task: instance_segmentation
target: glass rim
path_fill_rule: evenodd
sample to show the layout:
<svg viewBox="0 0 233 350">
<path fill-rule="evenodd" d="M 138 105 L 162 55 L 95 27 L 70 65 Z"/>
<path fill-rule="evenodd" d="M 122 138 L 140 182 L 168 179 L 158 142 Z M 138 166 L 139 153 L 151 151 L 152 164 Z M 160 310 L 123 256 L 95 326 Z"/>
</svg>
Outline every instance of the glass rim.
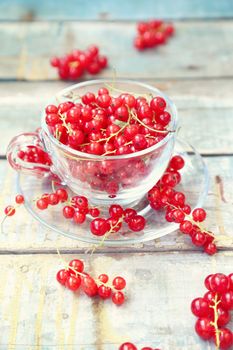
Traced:
<svg viewBox="0 0 233 350">
<path fill-rule="evenodd" d="M 154 151 L 164 145 L 171 138 L 175 135 L 177 127 L 177 109 L 174 103 L 168 96 L 158 89 L 148 84 L 128 79 L 118 79 L 114 80 L 106 79 L 97 79 L 95 80 L 90 80 L 72 85 L 62 90 L 55 95 L 55 99 L 60 96 L 65 97 L 64 95 L 73 90 L 80 87 L 80 88 L 94 85 L 102 83 L 112 83 L 110 84 L 119 83 L 123 83 L 134 84 L 155 92 L 165 99 L 171 109 L 171 122 L 172 132 L 170 132 L 160 141 L 154 145 L 148 148 L 136 152 L 123 155 L 110 156 L 108 155 L 96 155 L 83 152 L 73 149 L 63 144 L 56 139 L 50 132 L 44 118 L 45 114 L 44 112 L 42 113 L 41 124 L 43 130 L 46 134 L 52 143 L 63 150 L 63 152 L 72 154 L 73 156 L 77 156 L 80 158 L 85 158 L 95 160 L 117 160 L 128 159 L 133 158 L 138 156 L 142 156 Z"/>
</svg>

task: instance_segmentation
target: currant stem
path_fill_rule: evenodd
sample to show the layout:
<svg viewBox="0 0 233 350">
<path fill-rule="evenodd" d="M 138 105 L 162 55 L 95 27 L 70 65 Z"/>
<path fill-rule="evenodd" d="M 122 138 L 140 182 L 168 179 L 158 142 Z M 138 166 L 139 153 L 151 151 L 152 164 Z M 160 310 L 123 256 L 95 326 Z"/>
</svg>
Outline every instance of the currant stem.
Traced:
<svg viewBox="0 0 233 350">
<path fill-rule="evenodd" d="M 216 341 L 216 349 L 220 349 L 220 333 L 221 331 L 219 330 L 217 322 L 218 322 L 218 308 L 217 310 L 218 304 L 222 301 L 218 300 L 218 295 L 216 294 L 213 300 L 212 300 L 214 304 L 213 307 L 211 304 L 210 306 L 214 311 L 214 321 L 210 323 L 214 328 L 215 329 Z"/>
<path fill-rule="evenodd" d="M 159 133 L 162 133 L 173 132 L 175 131 L 169 130 L 158 130 L 150 127 L 141 121 L 134 112 L 133 113 L 131 109 L 131 114 L 133 118 L 134 119 L 140 124 L 149 130 Z"/>
</svg>

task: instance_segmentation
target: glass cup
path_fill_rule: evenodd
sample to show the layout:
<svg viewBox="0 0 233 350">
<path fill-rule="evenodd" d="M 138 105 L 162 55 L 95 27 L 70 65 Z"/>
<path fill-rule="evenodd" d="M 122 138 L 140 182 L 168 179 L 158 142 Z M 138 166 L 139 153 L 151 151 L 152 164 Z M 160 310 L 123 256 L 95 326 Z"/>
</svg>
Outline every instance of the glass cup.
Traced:
<svg viewBox="0 0 233 350">
<path fill-rule="evenodd" d="M 100 156 L 86 153 L 75 150 L 61 143 L 51 134 L 45 121 L 45 113 L 42 114 L 41 125 L 41 129 L 39 133 L 28 133 L 22 134 L 14 138 L 8 146 L 7 155 L 8 160 L 12 167 L 18 171 L 34 173 L 38 177 L 50 176 L 54 174 L 76 194 L 85 195 L 92 204 L 97 205 L 111 205 L 114 201 L 121 205 L 133 207 L 143 198 L 151 187 L 157 182 L 164 172 L 167 166 L 173 152 L 176 135 L 177 121 L 177 112 L 174 103 L 165 95 L 157 89 L 149 85 L 138 82 L 126 80 L 117 80 L 113 82 L 108 80 L 95 80 L 73 85 L 61 91 L 50 104 L 67 101 L 72 97 L 82 95 L 89 91 L 97 93 L 99 88 L 105 86 L 111 91 L 111 95 L 118 95 L 122 92 L 131 93 L 135 96 L 139 95 L 154 96 L 162 96 L 166 101 L 167 105 L 166 109 L 171 115 L 171 121 L 169 125 L 170 132 L 159 142 L 151 147 L 144 150 L 129 154 L 116 156 Z M 19 158 L 18 152 L 25 147 L 38 145 L 44 149 L 49 155 L 52 161 L 52 166 L 35 163 L 26 162 Z"/>
</svg>

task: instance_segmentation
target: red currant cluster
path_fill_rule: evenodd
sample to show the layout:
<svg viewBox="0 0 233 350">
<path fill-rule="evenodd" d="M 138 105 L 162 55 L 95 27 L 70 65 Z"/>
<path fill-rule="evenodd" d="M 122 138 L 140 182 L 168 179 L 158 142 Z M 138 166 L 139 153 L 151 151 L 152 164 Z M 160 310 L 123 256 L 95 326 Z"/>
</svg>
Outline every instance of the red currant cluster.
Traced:
<svg viewBox="0 0 233 350">
<path fill-rule="evenodd" d="M 210 340 L 215 342 L 217 349 L 222 349 L 220 350 L 229 349 L 233 344 L 233 333 L 227 328 L 225 328 L 226 324 L 229 323 L 231 317 L 229 311 L 233 309 L 233 272 L 228 276 L 221 273 L 216 273 L 206 277 L 205 282 L 205 287 L 209 290 L 205 294 L 203 298 L 197 298 L 192 301 L 191 308 L 192 312 L 198 319 L 195 326 L 196 333 L 204 340 Z"/>
<path fill-rule="evenodd" d="M 118 232 L 121 229 L 123 221 L 128 224 L 128 226 L 131 230 L 136 232 L 143 230 L 146 224 L 146 219 L 142 216 L 137 214 L 136 210 L 129 208 L 124 210 L 119 204 L 114 204 L 109 207 L 109 212 L 110 218 L 106 219 L 101 218 L 97 218 L 92 221 L 90 225 L 90 229 L 93 235 L 102 236 L 108 237 L 110 234 Z"/>
<path fill-rule="evenodd" d="M 185 195 L 181 192 L 174 190 L 175 186 L 179 184 L 181 180 L 181 176 L 179 172 L 184 166 L 184 159 L 180 156 L 174 156 L 170 161 L 167 169 L 164 174 L 154 187 L 148 192 L 148 199 L 152 208 L 155 210 L 159 210 L 163 208 L 166 210 L 165 219 L 169 222 L 179 223 L 179 228 L 182 233 L 190 235 L 192 242 L 195 246 L 202 247 L 207 254 L 212 255 L 216 253 L 217 249 L 216 245 L 214 242 L 214 235 L 203 227 L 200 223 L 204 221 L 206 217 L 205 209 L 199 208 L 194 209 L 191 215 L 191 207 L 186 202 Z"/>
<path fill-rule="evenodd" d="M 138 349 L 134 344 L 129 342 L 126 342 L 122 344 L 119 348 L 119 350 L 138 350 Z M 156 349 L 151 347 L 150 347 L 144 347 L 140 350 L 161 350 L 157 348 Z"/>
<path fill-rule="evenodd" d="M 99 55 L 99 48 L 93 45 L 84 51 L 78 50 L 74 50 L 70 53 L 63 57 L 53 57 L 50 62 L 52 66 L 58 69 L 58 73 L 60 78 L 66 80 L 76 80 L 83 76 L 86 72 L 92 75 L 96 75 L 103 69 L 107 67 L 108 63 L 107 57 Z"/>
<path fill-rule="evenodd" d="M 126 285 L 126 280 L 122 277 L 118 276 L 113 279 L 112 284 L 108 283 L 109 279 L 108 275 L 104 274 L 99 275 L 98 279 L 95 279 L 85 272 L 84 271 L 84 263 L 78 259 L 74 259 L 70 261 L 68 266 L 66 269 L 62 269 L 58 271 L 56 277 L 58 282 L 73 291 L 77 291 L 81 287 L 84 293 L 90 297 L 98 296 L 103 299 L 108 299 L 111 297 L 114 304 L 117 305 L 122 305 L 125 300 L 125 296 L 122 291 Z"/>
<path fill-rule="evenodd" d="M 167 24 L 161 20 L 151 20 L 153 21 L 145 22 L 139 22 L 137 26 L 137 32 L 138 32 L 137 36 L 134 41 L 134 45 L 138 50 L 142 50 L 155 47 L 166 43 L 169 38 L 173 35 L 175 30 L 173 25 L 169 23 Z"/>
<path fill-rule="evenodd" d="M 60 203 L 64 203 L 69 204 L 64 206 L 62 211 L 64 218 L 68 219 L 72 219 L 77 224 L 81 224 L 85 222 L 87 214 L 89 214 L 96 219 L 91 221 L 90 226 L 90 230 L 92 234 L 98 236 L 102 236 L 106 235 L 106 237 L 113 233 L 117 232 L 121 229 L 123 221 L 125 222 L 132 231 L 139 231 L 143 230 L 146 224 L 146 219 L 142 216 L 137 214 L 136 210 L 129 208 L 124 210 L 119 204 L 114 204 L 109 207 L 109 214 L 110 218 L 106 219 L 99 217 L 100 213 L 99 209 L 95 207 L 90 207 L 88 200 L 85 196 L 81 196 L 77 195 L 70 198 L 69 200 L 67 190 L 63 188 L 58 188 L 55 192 L 51 193 L 45 193 L 36 201 L 36 205 L 38 209 L 43 210 L 47 209 L 49 205 L 54 206 Z"/>
<path fill-rule="evenodd" d="M 19 158 L 26 162 L 37 163 L 44 164 L 50 166 L 52 163 L 50 158 L 48 154 L 39 146 L 27 146 L 22 149 L 19 150 L 18 155 Z"/>
<path fill-rule="evenodd" d="M 100 88 L 97 96 L 91 92 L 87 93 L 81 97 L 80 102 L 76 103 L 69 101 L 59 104 L 58 106 L 50 105 L 46 107 L 46 122 L 52 135 L 62 143 L 73 149 L 90 154 L 107 156 L 116 155 L 124 155 L 146 149 L 160 142 L 169 132 L 167 128 L 171 120 L 171 115 L 165 110 L 166 106 L 166 101 L 162 98 L 158 96 L 148 100 L 144 97 L 135 98 L 132 94 L 124 93 L 117 97 L 111 96 L 108 89 Z M 143 156 L 136 158 L 131 158 L 116 162 L 105 160 L 101 162 L 76 160 L 69 160 L 69 167 L 73 177 L 83 182 L 88 183 L 94 190 L 106 191 L 109 195 L 114 196 L 118 192 L 120 187 L 127 188 L 132 186 L 142 180 L 150 169 L 153 159 L 148 157 L 144 160 Z M 133 179 L 131 175 L 134 169 L 137 170 Z"/>
<path fill-rule="evenodd" d="M 14 206 L 10 205 L 8 205 L 4 210 L 5 215 L 8 216 L 13 216 L 15 214 L 16 210 L 16 208 Z M 20 194 L 19 194 L 17 195 L 16 195 L 15 199 L 15 203 L 18 205 L 20 205 L 24 203 L 24 196 Z"/>
</svg>

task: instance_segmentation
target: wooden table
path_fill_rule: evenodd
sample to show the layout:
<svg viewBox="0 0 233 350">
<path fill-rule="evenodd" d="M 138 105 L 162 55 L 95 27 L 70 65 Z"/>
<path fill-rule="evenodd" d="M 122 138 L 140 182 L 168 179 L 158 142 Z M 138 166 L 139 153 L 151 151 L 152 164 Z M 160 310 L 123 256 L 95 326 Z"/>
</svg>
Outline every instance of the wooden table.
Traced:
<svg viewBox="0 0 233 350">
<path fill-rule="evenodd" d="M 0 1 L 0 113 L 1 119 L 0 158 L 1 210 L 14 199 L 16 174 L 8 165 L 5 158 L 6 146 L 13 136 L 24 131 L 32 131 L 39 125 L 40 113 L 47 100 L 68 83 L 57 81 L 56 74 L 49 64 L 51 55 L 64 53 L 73 48 L 83 48 L 95 42 L 109 58 L 111 66 L 100 77 L 113 77 L 113 67 L 117 72 L 117 77 L 129 78 L 145 81 L 165 91 L 177 104 L 181 126 L 180 135 L 189 141 L 202 154 L 211 174 L 211 185 L 206 204 L 209 226 L 217 234 L 226 235 L 233 238 L 232 220 L 233 176 L 233 118 L 233 24 L 231 20 L 233 13 L 233 5 L 230 0 L 163 1 L 125 1 L 111 2 L 103 1 L 87 2 L 79 0 L 67 2 L 47 1 L 14 0 L 10 2 Z M 231 240 L 222 241 L 217 255 L 213 257 L 206 256 L 193 246 L 188 239 L 176 232 L 158 240 L 131 247 L 102 249 L 96 252 L 90 261 L 84 254 L 86 246 L 58 235 L 39 225 L 23 208 L 11 219 L 6 220 L 0 239 L 1 286 L 0 291 L 0 349 L 54 349 L 117 350 L 120 343 L 127 340 L 135 342 L 138 346 L 153 345 L 164 350 L 199 350 L 210 349 L 210 345 L 200 341 L 193 331 L 194 318 L 190 312 L 190 303 L 193 298 L 204 293 L 203 280 L 207 274 L 215 272 L 231 273 L 233 269 L 233 249 Z M 117 308 L 110 302 L 101 302 L 82 296 L 77 296 L 60 287 L 55 280 L 55 274 L 62 264 L 56 253 L 56 245 L 67 261 L 73 257 L 84 258 L 89 271 L 96 275 L 103 271 L 112 276 L 123 274 L 128 282 L 128 300 L 124 307 Z M 177 35 L 165 46 L 149 52 L 139 53 L 132 48 L 132 40 L 135 34 L 135 21 L 149 16 L 174 19 Z"/>
</svg>

